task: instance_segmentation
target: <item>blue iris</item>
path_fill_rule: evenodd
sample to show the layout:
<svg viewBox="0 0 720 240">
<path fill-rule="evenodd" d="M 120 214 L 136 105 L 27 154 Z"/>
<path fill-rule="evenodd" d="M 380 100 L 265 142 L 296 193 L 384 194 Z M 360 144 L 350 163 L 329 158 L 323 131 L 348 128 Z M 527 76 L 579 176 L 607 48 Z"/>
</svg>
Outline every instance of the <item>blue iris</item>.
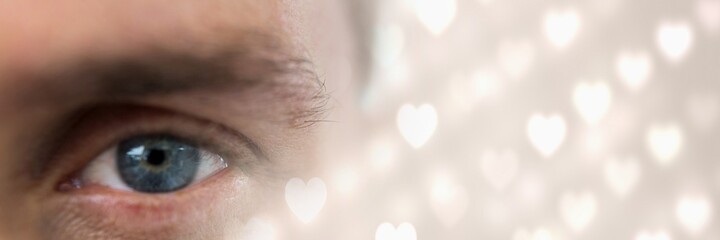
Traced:
<svg viewBox="0 0 720 240">
<path fill-rule="evenodd" d="M 200 159 L 200 150 L 196 147 L 183 141 L 171 136 L 159 135 L 161 136 L 143 136 L 131 138 L 120 143 L 118 147 L 117 158 L 117 167 L 123 181 L 131 188 L 137 191 L 143 192 L 154 193 L 171 192 L 182 188 L 190 184 L 197 173 Z"/>
</svg>

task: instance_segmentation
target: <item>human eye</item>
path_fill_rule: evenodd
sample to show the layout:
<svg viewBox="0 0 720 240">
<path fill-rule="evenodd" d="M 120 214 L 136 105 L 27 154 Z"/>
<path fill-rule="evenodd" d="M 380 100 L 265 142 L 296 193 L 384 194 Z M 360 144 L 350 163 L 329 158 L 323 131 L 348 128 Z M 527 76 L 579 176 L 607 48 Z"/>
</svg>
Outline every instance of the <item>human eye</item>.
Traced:
<svg viewBox="0 0 720 240">
<path fill-rule="evenodd" d="M 59 148 L 57 155 L 70 165 L 83 165 L 77 170 L 73 170 L 73 174 L 66 178 L 57 188 L 61 191 L 81 190 L 101 187 L 116 190 L 135 192 L 139 194 L 176 192 L 201 182 L 231 167 L 242 170 L 237 173 L 247 176 L 247 168 L 259 159 L 257 148 L 248 138 L 233 130 L 210 121 L 161 109 L 155 109 L 133 106 L 110 106 L 87 112 L 70 132 L 76 134 L 70 137 L 69 143 Z M 83 143 L 79 145 L 72 142 Z"/>
<path fill-rule="evenodd" d="M 63 229 L 72 228 L 71 224 L 83 222 L 83 229 L 95 228 L 113 232 L 107 234 L 148 234 L 163 232 L 173 235 L 163 237 L 191 236 L 198 225 L 211 224 L 203 222 L 209 216 L 222 216 L 233 217 L 231 211 L 244 212 L 243 205 L 253 205 L 262 199 L 261 184 L 268 181 L 267 173 L 270 166 L 261 148 L 247 136 L 235 129 L 214 121 L 170 110 L 141 106 L 101 106 L 84 112 L 60 139 L 61 144 L 55 147 L 44 176 L 55 178 L 55 193 L 46 202 L 42 209 L 51 217 L 52 229 Z M 215 229 L 223 229 L 221 225 L 216 224 Z"/>
<path fill-rule="evenodd" d="M 198 146 L 190 142 L 168 134 L 156 134 L 135 136 L 121 141 L 105 151 L 89 163 L 86 168 L 82 171 L 76 184 L 97 184 L 115 189 L 148 193 L 162 193 L 178 191 L 203 180 L 228 167 L 227 162 L 218 154 Z"/>
</svg>

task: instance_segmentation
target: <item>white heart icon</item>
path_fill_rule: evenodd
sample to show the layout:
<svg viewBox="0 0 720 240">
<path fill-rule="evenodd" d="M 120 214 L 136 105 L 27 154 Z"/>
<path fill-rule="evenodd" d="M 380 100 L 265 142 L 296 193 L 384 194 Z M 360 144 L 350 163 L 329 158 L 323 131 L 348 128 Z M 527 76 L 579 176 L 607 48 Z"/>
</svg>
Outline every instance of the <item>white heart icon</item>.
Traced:
<svg viewBox="0 0 720 240">
<path fill-rule="evenodd" d="M 534 147 L 545 157 L 549 157 L 560 147 L 564 140 L 566 132 L 566 124 L 564 118 L 559 115 L 544 116 L 539 114 L 535 114 L 529 119 L 527 127 L 527 132 L 529 139 Z"/>
<path fill-rule="evenodd" d="M 547 11 L 544 17 L 544 33 L 553 46 L 560 48 L 563 48 L 569 45 L 578 33 L 580 28 L 581 22 L 579 14 L 573 9 L 563 9 L 559 10 L 551 10 Z"/>
<path fill-rule="evenodd" d="M 604 165 L 604 174 L 606 182 L 613 192 L 620 196 L 624 196 L 629 193 L 636 184 L 640 177 L 641 173 L 641 169 L 639 163 L 633 159 L 622 159 L 624 160 L 611 159 Z"/>
<path fill-rule="evenodd" d="M 397 229 L 390 223 L 382 223 L 377 228 L 375 236 L 375 240 L 416 240 L 417 236 L 416 231 L 413 225 L 409 223 L 403 223 L 398 226 Z"/>
<path fill-rule="evenodd" d="M 710 202 L 707 198 L 699 196 L 684 196 L 678 202 L 676 208 L 676 215 L 680 223 L 686 230 L 692 234 L 698 234 L 704 230 L 712 215 L 712 207 Z"/>
<path fill-rule="evenodd" d="M 313 178 L 308 181 L 307 184 L 300 178 L 292 178 L 287 182 L 285 190 L 285 198 L 288 205 L 292 211 L 302 222 L 307 223 L 315 217 L 322 209 L 325 203 L 327 195 L 327 191 L 325 183 L 320 178 Z"/>
<path fill-rule="evenodd" d="M 602 119 L 609 108 L 612 100 L 612 94 L 609 87 L 605 82 L 598 82 L 580 83 L 575 86 L 573 93 L 573 103 L 576 109 L 587 123 L 592 124 L 596 124 Z"/>
<path fill-rule="evenodd" d="M 560 202 L 560 212 L 562 217 L 566 224 L 576 231 L 580 231 L 587 227 L 588 224 L 592 221 L 597 210 L 597 202 L 593 193 L 586 191 L 579 193 L 566 193 L 562 195 Z"/>
<path fill-rule="evenodd" d="M 672 62 L 676 62 L 682 60 L 690 49 L 694 39 L 693 31 L 689 24 L 682 22 L 667 22 L 661 24 L 658 28 L 656 34 L 656 41 L 661 52 L 666 59 Z"/>
<path fill-rule="evenodd" d="M 547 230 L 543 228 L 538 228 L 533 231 L 522 229 L 517 230 L 514 232 L 512 240 L 552 240 L 553 238 L 552 234 Z"/>
<path fill-rule="evenodd" d="M 455 0 L 413 0 L 415 13 L 419 20 L 430 32 L 436 35 L 440 34 L 448 27 L 455 17 L 456 11 L 456 4 Z"/>
<path fill-rule="evenodd" d="M 515 153 L 509 149 L 501 152 L 489 151 L 484 152 L 481 158 L 482 171 L 487 180 L 489 181 L 492 186 L 499 190 L 503 189 L 512 181 L 516 174 L 518 167 L 518 161 Z"/>
<path fill-rule="evenodd" d="M 648 80 L 653 69 L 653 63 L 651 57 L 647 53 L 639 51 L 635 52 L 627 51 L 629 52 L 621 52 L 616 59 L 616 70 L 623 84 L 630 90 L 638 90 L 643 87 Z"/>
<path fill-rule="evenodd" d="M 531 42 L 526 40 L 519 40 L 517 41 L 505 41 L 500 44 L 497 55 L 498 61 L 503 71 L 512 78 L 517 78 L 522 77 L 525 72 L 532 66 L 535 55 L 535 49 Z"/>
<path fill-rule="evenodd" d="M 697 17 L 700 22 L 709 32 L 714 33 L 717 31 L 720 26 L 720 0 L 700 0 L 696 1 L 695 10 Z"/>
<path fill-rule="evenodd" d="M 651 126 L 648 131 L 646 137 L 646 143 L 651 153 L 658 162 L 663 165 L 667 165 L 673 161 L 681 149 L 683 140 L 683 134 L 681 129 L 677 125 L 669 124 L 660 125 L 656 124 Z"/>
<path fill-rule="evenodd" d="M 431 203 L 432 208 L 442 223 L 449 227 L 455 225 L 466 213 L 467 208 L 469 205 L 469 196 L 466 189 L 459 185 L 452 183 L 447 177 L 441 176 L 436 178 L 433 184 L 431 195 L 432 202 Z"/>
<path fill-rule="evenodd" d="M 397 116 L 397 125 L 400 132 L 407 142 L 414 148 L 419 148 L 427 142 L 434 133 L 437 123 L 437 115 L 434 107 L 428 104 L 424 104 L 417 108 L 409 104 L 404 104 L 399 110 Z"/>
<path fill-rule="evenodd" d="M 654 232 L 646 231 L 642 231 L 638 233 L 637 232 L 635 239 L 633 240 L 670 240 L 672 239 L 668 233 L 664 231 L 658 231 Z"/>
</svg>

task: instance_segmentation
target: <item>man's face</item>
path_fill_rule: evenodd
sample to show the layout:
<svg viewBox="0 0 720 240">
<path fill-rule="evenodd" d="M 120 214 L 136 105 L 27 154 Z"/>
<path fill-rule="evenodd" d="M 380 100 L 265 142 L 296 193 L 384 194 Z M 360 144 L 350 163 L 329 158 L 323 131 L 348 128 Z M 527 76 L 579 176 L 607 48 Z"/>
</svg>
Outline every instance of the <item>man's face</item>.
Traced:
<svg viewBox="0 0 720 240">
<path fill-rule="evenodd" d="M 213 239 L 232 238 L 234 230 L 257 214 L 271 214 L 281 208 L 282 187 L 289 177 L 306 174 L 313 164 L 317 124 L 325 113 L 327 97 L 315 67 L 334 69 L 321 49 L 327 45 L 338 55 L 349 53 L 347 41 L 323 38 L 342 36 L 342 22 L 326 28 L 322 34 L 308 27 L 318 22 L 339 22 L 340 8 L 331 2 L 319 1 L 310 5 L 277 1 L 211 0 L 199 1 L 73 1 L 23 1 L 4 1 L 0 7 L 0 153 L 0 239 Z"/>
</svg>

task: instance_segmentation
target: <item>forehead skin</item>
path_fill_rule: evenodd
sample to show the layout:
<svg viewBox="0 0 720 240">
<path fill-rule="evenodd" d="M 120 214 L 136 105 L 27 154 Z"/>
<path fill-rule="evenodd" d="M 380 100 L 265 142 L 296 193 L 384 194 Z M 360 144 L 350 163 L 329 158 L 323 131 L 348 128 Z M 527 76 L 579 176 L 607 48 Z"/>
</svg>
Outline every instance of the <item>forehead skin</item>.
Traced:
<svg viewBox="0 0 720 240">
<path fill-rule="evenodd" d="M 200 1 L 140 0 L 118 1 L 91 1 L 68 0 L 64 1 L 3 1 L 3 5 L 0 9 L 0 28 L 4 32 L 0 36 L 0 66 L 6 71 L 16 68 L 36 67 L 46 64 L 64 60 L 79 53 L 90 51 L 112 54 L 144 47 L 148 45 L 161 43 L 165 45 L 184 48 L 191 47 L 193 40 L 219 40 L 228 30 L 241 29 L 260 29 L 289 37 L 293 35 L 286 32 L 288 25 L 283 13 L 285 6 L 277 1 L 232 1 L 220 0 Z"/>
<path fill-rule="evenodd" d="M 62 60 L 79 52 L 90 51 L 105 52 L 109 54 L 141 48 L 149 44 L 163 43 L 165 45 L 179 47 L 199 47 L 192 44 L 191 40 L 222 40 L 228 32 L 237 32 L 238 29 L 259 30 L 281 36 L 300 51 L 310 50 L 314 53 L 320 43 L 325 44 L 338 40 L 347 41 L 347 30 L 338 15 L 343 15 L 338 2 L 332 0 L 308 1 L 280 0 L 253 1 L 247 0 L 154 0 L 94 1 L 66 0 L 60 1 L 8 0 L 0 2 L 0 54 L 0 68 L 4 71 L 18 67 L 38 66 Z M 327 46 L 337 51 L 338 46 Z M 322 27 L 314 26 L 322 22 Z"/>
<path fill-rule="evenodd" d="M 25 0 L 0 0 L 0 95 L 11 95 L 23 81 L 32 81 L 20 77 L 20 73 L 38 71 L 71 61 L 90 52 L 97 57 L 110 57 L 131 52 L 141 52 L 160 46 L 181 51 L 202 51 L 234 41 L 240 32 L 260 32 L 275 36 L 282 41 L 283 50 L 291 54 L 310 58 L 319 69 L 343 69 L 333 65 L 338 55 L 352 55 L 349 31 L 342 19 L 341 1 L 243 0 L 103 0 L 95 1 L 73 0 L 47 1 Z M 37 235 L 41 201 L 34 199 L 12 182 L 6 171 L 0 170 L 0 193 L 5 196 L 0 197 L 0 239 L 34 239 Z M 0 152 L 5 153 L 0 159 L 0 168 L 10 169 L 14 159 L 23 154 L 14 152 L 11 146 L 29 127 L 42 123 L 58 109 L 23 109 L 22 105 L 0 96 Z M 233 217 L 235 222 L 243 222 L 252 215 L 241 207 L 216 206 L 202 221 L 206 224 L 202 229 L 222 228 L 216 224 L 224 218 Z M 311 148 L 314 142 L 303 141 L 305 145 L 296 148 Z M 332 76 L 350 77 L 346 73 L 328 74 Z M 194 237 L 203 238 L 200 230 Z M 329 84 L 335 84 L 333 80 L 327 79 Z M 317 23 L 332 23 L 321 26 Z M 302 136 L 287 141 L 299 140 Z M 240 215 L 231 212 L 238 211 Z"/>
</svg>

